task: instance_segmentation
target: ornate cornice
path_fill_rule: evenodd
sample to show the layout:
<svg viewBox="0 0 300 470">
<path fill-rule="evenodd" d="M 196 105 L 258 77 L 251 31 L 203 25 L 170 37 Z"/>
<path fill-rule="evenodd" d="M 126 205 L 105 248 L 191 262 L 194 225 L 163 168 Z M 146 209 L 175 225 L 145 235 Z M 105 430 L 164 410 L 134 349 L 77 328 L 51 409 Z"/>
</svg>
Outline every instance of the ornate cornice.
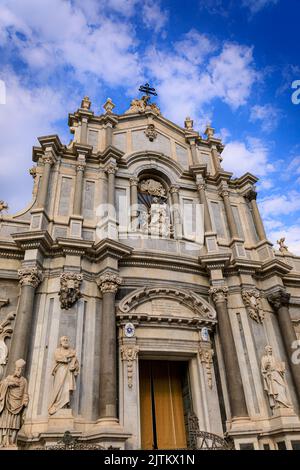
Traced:
<svg viewBox="0 0 300 470">
<path fill-rule="evenodd" d="M 215 304 L 227 302 L 228 288 L 227 286 L 215 286 L 217 287 L 212 287 L 209 289 L 209 293 L 212 298 L 212 299 Z"/>
<path fill-rule="evenodd" d="M 118 289 L 122 282 L 122 280 L 117 274 L 109 272 L 107 272 L 100 276 L 100 277 L 97 281 L 98 286 L 102 293 L 102 294 L 109 293 L 116 293 Z"/>
<path fill-rule="evenodd" d="M 18 269 L 19 282 L 22 287 L 25 286 L 29 286 L 34 288 L 38 287 L 38 286 L 42 280 L 42 272 L 36 267 L 26 267 L 28 268 L 23 268 L 19 270 Z"/>
<path fill-rule="evenodd" d="M 290 298 L 290 294 L 285 291 L 287 290 L 283 289 L 280 289 L 276 291 L 271 293 L 267 296 L 267 298 L 270 304 L 274 309 L 276 311 L 277 311 L 282 307 L 287 307 L 289 306 Z"/>
</svg>

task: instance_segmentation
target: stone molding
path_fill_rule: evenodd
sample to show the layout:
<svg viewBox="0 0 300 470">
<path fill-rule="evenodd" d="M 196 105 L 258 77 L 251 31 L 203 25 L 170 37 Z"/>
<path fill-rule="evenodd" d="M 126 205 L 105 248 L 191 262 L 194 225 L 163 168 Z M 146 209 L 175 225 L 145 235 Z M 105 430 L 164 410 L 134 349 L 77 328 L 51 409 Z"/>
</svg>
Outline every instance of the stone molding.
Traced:
<svg viewBox="0 0 300 470">
<path fill-rule="evenodd" d="M 290 299 L 290 295 L 291 294 L 287 293 L 285 289 L 281 289 L 279 290 L 269 294 L 267 298 L 270 304 L 274 309 L 276 311 L 280 309 L 282 307 L 288 307 L 289 305 Z"/>
<path fill-rule="evenodd" d="M 217 287 L 212 287 L 209 289 L 209 293 L 212 298 L 213 301 L 216 305 L 216 303 L 227 302 L 228 291 L 228 287 L 226 286 L 221 286 Z"/>
<path fill-rule="evenodd" d="M 259 291 L 255 289 L 243 289 L 242 292 L 242 298 L 247 311 L 250 317 L 251 318 L 258 323 L 262 323 L 264 319 L 264 312 L 261 305 L 261 300 Z"/>
<path fill-rule="evenodd" d="M 139 347 L 136 345 L 122 345 L 120 349 L 121 353 L 121 357 L 122 361 L 127 361 L 127 372 L 128 388 L 132 388 L 133 386 L 133 364 L 135 360 L 136 362 L 138 351 L 139 353 Z"/>
<path fill-rule="evenodd" d="M 122 282 L 122 280 L 117 274 L 111 273 L 106 273 L 102 275 L 101 275 L 97 282 L 98 286 L 102 293 L 102 294 L 109 293 L 116 293 L 118 289 Z"/>
<path fill-rule="evenodd" d="M 216 312 L 206 301 L 194 293 L 188 290 L 183 290 L 170 287 L 158 287 L 148 288 L 147 287 L 136 290 L 132 293 L 128 294 L 125 298 L 123 298 L 118 307 L 119 314 L 126 314 L 141 304 L 157 298 L 170 298 L 181 303 L 191 310 L 203 320 L 216 320 Z"/>
<path fill-rule="evenodd" d="M 42 272 L 36 267 L 31 267 L 33 268 L 27 267 L 29 268 L 23 268 L 18 270 L 19 282 L 22 287 L 25 286 L 30 286 L 34 288 L 38 287 L 38 286 L 42 280 Z"/>
<path fill-rule="evenodd" d="M 63 272 L 60 276 L 60 289 L 59 296 L 62 309 L 68 310 L 82 295 L 80 291 L 80 286 L 84 275 L 70 272 Z"/>
</svg>

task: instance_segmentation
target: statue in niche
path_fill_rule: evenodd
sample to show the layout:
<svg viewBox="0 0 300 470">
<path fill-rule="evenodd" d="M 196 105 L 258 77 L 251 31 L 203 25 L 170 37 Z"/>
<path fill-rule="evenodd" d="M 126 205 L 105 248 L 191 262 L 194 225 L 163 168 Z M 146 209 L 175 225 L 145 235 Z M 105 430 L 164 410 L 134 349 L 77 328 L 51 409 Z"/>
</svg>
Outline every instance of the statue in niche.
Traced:
<svg viewBox="0 0 300 470">
<path fill-rule="evenodd" d="M 285 362 L 277 361 L 273 354 L 271 346 L 267 345 L 265 348 L 265 354 L 261 360 L 261 372 L 263 377 L 264 389 L 268 395 L 270 405 L 271 409 L 282 408 L 292 408 L 291 404 L 287 394 L 287 384 L 285 378 Z"/>
<path fill-rule="evenodd" d="M 56 350 L 54 355 L 55 363 L 52 373 L 54 378 L 53 383 L 53 387 L 50 405 L 48 410 L 50 415 L 54 414 L 59 410 L 65 408 L 70 408 L 70 398 L 71 394 L 76 388 L 76 378 L 79 373 L 79 365 L 75 350 L 70 347 L 68 336 L 62 336 L 60 339 L 60 345 Z"/>
<path fill-rule="evenodd" d="M 10 312 L 6 317 L 3 322 L 0 323 L 0 379 L 1 381 L 4 371 L 4 366 L 6 365 L 8 357 L 8 348 L 6 344 L 6 339 L 11 337 L 11 336 L 13 332 L 13 328 L 11 324 L 15 318 L 16 314 L 15 312 Z"/>
<path fill-rule="evenodd" d="M 27 391 L 27 380 L 22 375 L 23 369 L 26 363 L 23 359 L 18 359 L 15 364 L 15 370 L 13 375 L 9 375 L 0 382 L 0 447 L 8 447 L 16 444 L 18 433 L 22 425 L 22 420 L 24 408 L 28 406 L 29 398 Z"/>
</svg>

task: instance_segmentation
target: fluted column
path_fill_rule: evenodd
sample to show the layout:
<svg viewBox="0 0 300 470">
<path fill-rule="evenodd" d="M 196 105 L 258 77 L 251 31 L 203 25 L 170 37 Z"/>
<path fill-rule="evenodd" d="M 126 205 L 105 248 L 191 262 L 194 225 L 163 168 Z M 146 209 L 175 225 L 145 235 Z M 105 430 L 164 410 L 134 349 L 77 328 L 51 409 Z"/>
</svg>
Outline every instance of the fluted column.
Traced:
<svg viewBox="0 0 300 470">
<path fill-rule="evenodd" d="M 35 290 L 41 281 L 42 277 L 41 271 L 34 267 L 20 269 L 18 272 L 20 287 L 21 290 L 19 300 L 13 334 L 8 358 L 7 371 L 8 374 L 13 372 L 16 360 L 23 358 L 26 362 L 30 340 L 32 333 L 32 325 L 33 313 Z"/>
<path fill-rule="evenodd" d="M 82 209 L 82 198 L 83 188 L 84 172 L 86 164 L 85 163 L 85 158 L 84 155 L 82 159 L 79 158 L 76 164 L 76 175 L 75 190 L 74 195 L 73 214 L 76 215 L 81 215 Z"/>
<path fill-rule="evenodd" d="M 201 182 L 197 184 L 197 187 L 200 199 L 201 204 L 204 206 L 204 229 L 206 233 L 209 232 L 213 232 L 212 225 L 209 210 L 206 196 L 205 191 L 206 186 L 204 182 Z"/>
<path fill-rule="evenodd" d="M 253 189 L 251 189 L 245 196 L 248 201 L 249 201 L 251 206 L 254 223 L 257 231 L 258 236 L 260 241 L 265 240 L 267 239 L 266 234 L 262 220 L 259 211 L 256 200 L 257 196 L 257 192 Z"/>
<path fill-rule="evenodd" d="M 222 198 L 223 198 L 226 215 L 228 223 L 229 230 L 231 238 L 239 238 L 238 232 L 233 213 L 229 197 L 229 192 L 226 186 L 223 186 L 220 191 L 219 193 Z"/>
<path fill-rule="evenodd" d="M 285 289 L 280 289 L 273 293 L 268 296 L 268 300 L 275 312 L 276 312 L 280 330 L 283 340 L 290 368 L 294 383 L 299 405 L 300 407 L 300 365 L 293 361 L 293 354 L 295 353 L 295 349 L 292 347 L 296 345 L 297 338 L 291 319 L 289 309 L 290 294 L 285 291 Z"/>
<path fill-rule="evenodd" d="M 175 233 L 177 239 L 182 239 L 182 227 L 180 209 L 179 191 L 180 187 L 178 185 L 174 185 L 170 187 L 170 191 L 172 200 L 172 208 L 174 217 Z"/>
<path fill-rule="evenodd" d="M 100 378 L 99 401 L 99 408 L 100 418 L 117 418 L 117 371 L 116 362 L 117 358 L 116 341 L 115 301 L 115 296 L 122 279 L 113 273 L 106 273 L 99 277 L 98 285 L 102 294 L 102 311 L 101 320 L 100 343 Z"/>
<path fill-rule="evenodd" d="M 240 370 L 238 362 L 237 352 L 235 346 L 234 339 L 231 327 L 227 305 L 227 296 L 228 288 L 224 286 L 222 287 L 213 287 L 209 290 L 216 308 L 218 321 L 218 328 L 223 356 L 224 363 L 227 382 L 228 395 L 231 411 L 232 418 L 247 417 L 248 415 L 244 392 Z"/>
<path fill-rule="evenodd" d="M 51 167 L 54 163 L 55 162 L 55 158 L 53 157 L 52 152 L 46 152 L 44 157 L 43 158 L 44 168 L 38 193 L 38 207 L 41 208 L 45 208 L 47 200 L 49 185 L 51 171 Z"/>
</svg>

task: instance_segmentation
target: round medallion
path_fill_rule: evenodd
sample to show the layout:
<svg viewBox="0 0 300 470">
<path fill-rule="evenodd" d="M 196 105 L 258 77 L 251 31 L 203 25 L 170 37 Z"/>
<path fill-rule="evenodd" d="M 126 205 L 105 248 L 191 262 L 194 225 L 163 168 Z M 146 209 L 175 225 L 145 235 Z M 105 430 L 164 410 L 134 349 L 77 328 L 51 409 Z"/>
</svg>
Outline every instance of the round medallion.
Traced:
<svg viewBox="0 0 300 470">
<path fill-rule="evenodd" d="M 124 328 L 125 336 L 128 337 L 133 337 L 135 334 L 135 328 L 133 324 L 131 323 L 127 323 Z"/>
</svg>

